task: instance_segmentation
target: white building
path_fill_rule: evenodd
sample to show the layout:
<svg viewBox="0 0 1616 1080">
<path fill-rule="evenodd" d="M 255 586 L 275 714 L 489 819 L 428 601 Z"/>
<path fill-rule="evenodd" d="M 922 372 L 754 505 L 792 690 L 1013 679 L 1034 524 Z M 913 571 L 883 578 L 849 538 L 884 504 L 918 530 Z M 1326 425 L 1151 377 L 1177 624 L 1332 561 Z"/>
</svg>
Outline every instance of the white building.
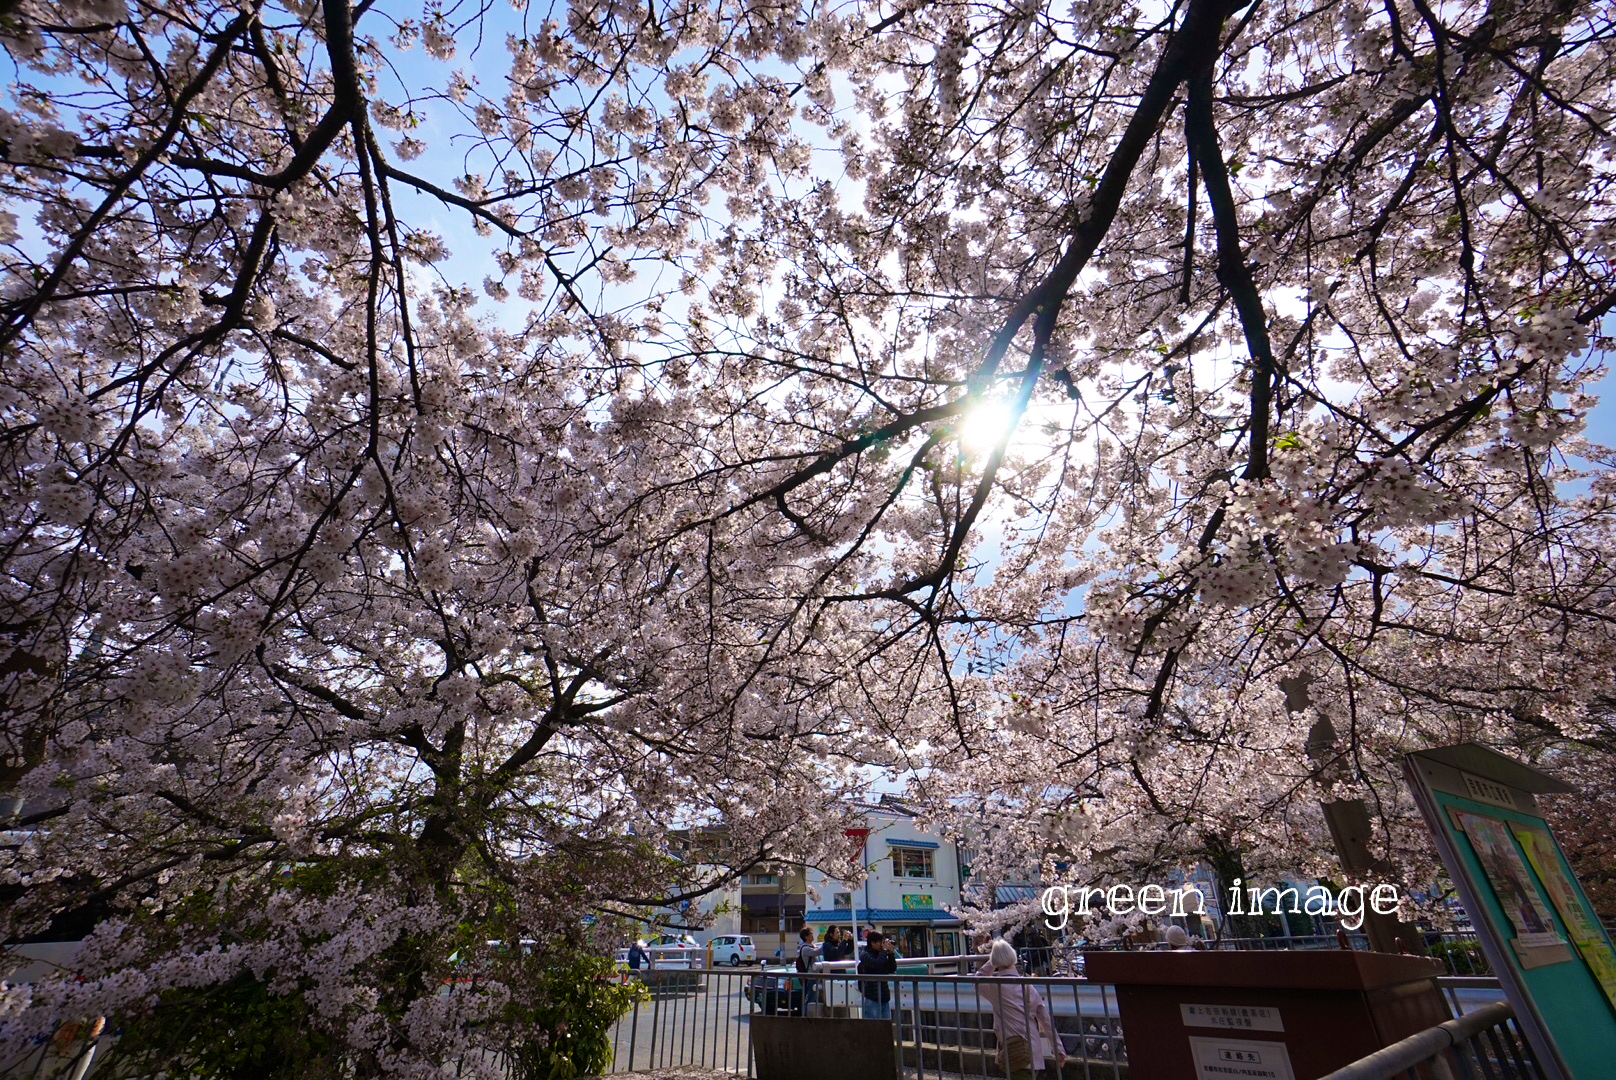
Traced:
<svg viewBox="0 0 1616 1080">
<path fill-rule="evenodd" d="M 810 870 L 806 879 L 811 901 L 803 921 L 820 932 L 832 924 L 854 928 L 856 934 L 871 927 L 894 938 L 903 957 L 959 954 L 964 944 L 961 922 L 946 909 L 959 907 L 962 865 L 955 844 L 918 828 L 912 814 L 897 801 L 884 798 L 880 804 L 863 807 L 864 837 L 850 836 L 850 864 L 855 857 L 867 874 L 858 889 L 824 871 Z"/>
<path fill-rule="evenodd" d="M 654 908 L 651 918 L 640 926 L 639 936 L 646 940 L 665 934 L 687 937 L 704 946 L 712 937 L 738 933 L 741 929 L 741 888 L 739 882 L 731 882 L 725 886 L 679 902 L 676 906 Z M 724 872 L 721 866 L 703 864 L 698 869 L 699 876 L 709 880 Z"/>
</svg>

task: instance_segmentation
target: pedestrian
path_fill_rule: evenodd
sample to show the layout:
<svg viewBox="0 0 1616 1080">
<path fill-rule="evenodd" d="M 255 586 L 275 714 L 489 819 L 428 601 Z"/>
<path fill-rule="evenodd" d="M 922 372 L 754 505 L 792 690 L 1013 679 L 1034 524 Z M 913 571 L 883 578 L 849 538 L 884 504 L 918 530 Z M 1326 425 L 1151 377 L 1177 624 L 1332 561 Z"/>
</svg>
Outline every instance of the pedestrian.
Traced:
<svg viewBox="0 0 1616 1080">
<path fill-rule="evenodd" d="M 798 973 L 812 973 L 819 954 L 814 942 L 814 933 L 811 927 L 805 926 L 799 931 L 799 942 L 795 964 Z M 817 979 L 808 978 L 800 980 L 803 985 L 803 1015 L 807 1014 L 809 1005 L 814 1004 L 818 997 Z"/>
<path fill-rule="evenodd" d="M 1194 951 L 1190 936 L 1183 928 L 1176 925 L 1170 925 L 1165 932 L 1165 941 L 1171 951 Z"/>
<path fill-rule="evenodd" d="M 1065 1060 L 1064 1046 L 1054 1026 L 1046 1004 L 1037 989 L 1027 982 L 998 984 L 998 979 L 1018 977 L 1016 950 L 1007 940 L 993 941 L 988 960 L 976 973 L 984 978 L 977 985 L 977 994 L 991 1006 L 1000 1063 L 1011 1080 L 1032 1080 L 1046 1065 L 1045 1037 L 1053 1046 L 1057 1071 L 1063 1068 Z"/>
<path fill-rule="evenodd" d="M 647 964 L 648 957 L 640 942 L 636 940 L 631 943 L 628 952 L 627 961 L 631 971 L 637 971 Z"/>
<path fill-rule="evenodd" d="M 891 940 L 873 929 L 868 935 L 866 947 L 859 958 L 857 970 L 862 975 L 895 975 L 897 968 Z M 884 980 L 867 980 L 860 983 L 863 1000 L 862 1014 L 865 1019 L 891 1019 L 892 983 Z"/>
<path fill-rule="evenodd" d="M 829 934 L 828 943 L 823 959 L 836 962 L 846 961 L 853 958 L 853 946 L 851 938 L 851 932 L 845 929 L 832 927 Z"/>
<path fill-rule="evenodd" d="M 1029 935 L 1024 954 L 1027 958 L 1029 975 L 1049 976 L 1053 951 L 1048 940 L 1041 931 L 1034 929 Z"/>
</svg>

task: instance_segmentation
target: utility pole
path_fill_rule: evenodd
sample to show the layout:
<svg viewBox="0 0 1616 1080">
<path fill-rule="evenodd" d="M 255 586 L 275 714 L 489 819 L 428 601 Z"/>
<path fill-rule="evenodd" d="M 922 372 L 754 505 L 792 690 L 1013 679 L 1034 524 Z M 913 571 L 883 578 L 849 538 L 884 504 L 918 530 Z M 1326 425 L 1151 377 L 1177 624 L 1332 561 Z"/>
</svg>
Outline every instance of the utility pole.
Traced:
<svg viewBox="0 0 1616 1080">
<path fill-rule="evenodd" d="M 778 926 L 779 943 L 778 948 L 779 956 L 784 960 L 786 953 L 786 927 L 784 878 L 785 874 L 785 868 L 783 864 L 775 864 L 775 874 L 777 882 L 777 912 L 779 917 Z"/>
<path fill-rule="evenodd" d="M 856 842 L 857 847 L 849 853 L 849 861 L 857 871 L 867 867 L 868 853 L 868 837 L 870 830 L 866 828 L 852 828 L 844 830 L 844 836 Z M 858 912 L 859 908 L 856 891 L 851 880 L 848 880 L 850 916 L 855 953 L 857 949 Z"/>
</svg>

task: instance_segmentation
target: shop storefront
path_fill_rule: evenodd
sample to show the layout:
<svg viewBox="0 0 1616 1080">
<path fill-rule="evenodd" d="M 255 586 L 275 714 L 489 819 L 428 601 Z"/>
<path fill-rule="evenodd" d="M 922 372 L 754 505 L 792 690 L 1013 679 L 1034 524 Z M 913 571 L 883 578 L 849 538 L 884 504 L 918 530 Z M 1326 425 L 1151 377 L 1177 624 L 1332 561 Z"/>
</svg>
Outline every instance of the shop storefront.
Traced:
<svg viewBox="0 0 1616 1080">
<path fill-rule="evenodd" d="M 911 908 L 862 910 L 857 913 L 860 935 L 870 927 L 894 939 L 898 953 L 905 958 L 947 955 L 957 955 L 961 952 L 962 932 L 959 920 L 947 912 L 919 906 Z M 806 915 L 806 922 L 819 933 L 831 925 L 851 927 L 851 913 L 848 909 L 810 910 Z"/>
<path fill-rule="evenodd" d="M 832 925 L 864 931 L 872 928 L 892 938 L 900 955 L 910 958 L 960 954 L 964 936 L 960 921 L 950 912 L 960 906 L 961 864 L 957 847 L 951 840 L 921 828 L 913 813 L 896 800 L 883 799 L 882 804 L 864 806 L 859 829 L 849 829 L 848 876 L 817 870 L 807 884 L 815 901 L 804 920 L 818 932 Z"/>
</svg>

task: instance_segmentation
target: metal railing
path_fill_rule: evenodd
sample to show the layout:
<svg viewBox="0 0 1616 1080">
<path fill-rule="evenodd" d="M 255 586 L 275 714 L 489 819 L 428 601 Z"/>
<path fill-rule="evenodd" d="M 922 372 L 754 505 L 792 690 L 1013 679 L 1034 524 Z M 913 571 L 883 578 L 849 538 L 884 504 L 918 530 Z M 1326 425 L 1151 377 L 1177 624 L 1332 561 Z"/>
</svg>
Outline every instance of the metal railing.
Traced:
<svg viewBox="0 0 1616 1080">
<path fill-rule="evenodd" d="M 1028 1005 L 1042 998 L 1067 1060 L 1065 1075 L 1072 1080 L 1115 1080 L 1126 1056 L 1113 986 L 1078 979 L 907 973 L 889 976 L 858 976 L 846 971 L 799 973 L 792 971 L 740 972 L 731 969 L 672 973 L 692 979 L 647 979 L 648 999 L 637 1004 L 613 1028 L 613 1074 L 683 1067 L 754 1076 L 749 1022 L 755 1014 L 863 1017 L 877 1011 L 866 1007 L 865 988 L 887 987 L 894 1034 L 894 1057 L 902 1075 L 917 1080 L 959 1080 L 1000 1076 L 991 999 L 993 991 L 1021 994 Z M 934 966 L 957 966 L 983 957 L 929 958 Z M 989 981 L 995 985 L 985 995 L 980 988 Z"/>
<path fill-rule="evenodd" d="M 1503 991 L 1498 977 L 1490 975 L 1475 976 L 1455 976 L 1439 977 L 1436 981 L 1448 1004 L 1451 1015 L 1457 1017 L 1476 1011 L 1500 1000 Z"/>
<path fill-rule="evenodd" d="M 1544 1076 L 1515 1020 L 1513 1009 L 1507 1002 L 1498 1001 L 1416 1034 L 1329 1074 L 1320 1080 L 1518 1080 L 1540 1080 Z"/>
<path fill-rule="evenodd" d="M 687 1067 L 750 1077 L 754 1075 L 750 1028 L 753 1015 L 818 1015 L 858 1017 L 865 1015 L 864 986 L 889 986 L 895 1057 L 903 1076 L 917 1080 L 962 1080 L 1000 1076 L 991 1004 L 980 988 L 983 983 L 1036 990 L 1045 1003 L 1067 1059 L 1066 1080 L 1115 1080 L 1128 1058 L 1113 985 L 1071 977 L 981 977 L 970 974 L 905 972 L 894 976 L 858 976 L 844 962 L 828 966 L 837 970 L 801 973 L 788 970 L 738 971 L 732 968 L 640 973 L 650 993 L 613 1027 L 613 1074 Z M 1501 993 L 1496 977 L 1449 977 L 1436 980 L 1453 1014 L 1466 1020 L 1487 1012 Z M 982 956 L 906 959 L 904 966 L 976 970 Z M 1536 1074 L 1499 1072 L 1487 1080 L 1511 1080 Z M 1420 1080 L 1463 1080 L 1464 1073 L 1450 1077 L 1434 1072 Z"/>
<path fill-rule="evenodd" d="M 750 1028 L 754 1015 L 865 1016 L 865 987 L 888 987 L 896 1064 L 905 1080 L 966 1080 L 1001 1076 L 991 999 L 995 991 L 1041 996 L 1067 1059 L 1063 1080 L 1115 1080 L 1126 1073 L 1127 1052 L 1113 985 L 1069 977 L 976 976 L 980 955 L 903 960 L 904 968 L 946 969 L 947 973 L 911 970 L 892 976 L 857 975 L 845 961 L 813 974 L 787 970 L 663 969 L 628 974 L 649 991 L 612 1029 L 613 1073 L 690 1068 L 750 1077 L 755 1075 Z M 1524 1043 L 1501 1002 L 1499 981 L 1491 977 L 1449 977 L 1436 980 L 1457 1020 L 1415 1037 L 1424 1056 L 1375 1072 L 1338 1072 L 1328 1080 L 1389 1080 L 1396 1075 L 1429 1080 L 1541 1080 Z M 0 1074 L 81 1080 L 92 1063 L 95 1042 L 62 1052 L 43 1046 Z M 1408 1040 L 1348 1068 L 1381 1067 L 1385 1055 L 1414 1041 Z M 1434 1031 L 1459 1033 L 1445 1043 Z"/>
<path fill-rule="evenodd" d="M 1208 938 L 1195 940 L 1196 949 L 1220 951 L 1309 951 L 1341 948 L 1344 935 L 1347 948 L 1365 952 L 1371 947 L 1367 935 L 1360 933 L 1344 934 Z M 1081 965 L 1077 958 L 1084 952 L 1129 950 L 1146 951 L 1170 948 L 1165 942 L 1134 943 L 1130 945 L 1110 941 L 1098 944 L 1037 946 L 1018 949 L 1018 955 L 1027 970 L 1042 974 L 1081 973 Z M 1432 931 L 1420 935 L 1428 954 L 1443 961 L 1451 976 L 1489 975 L 1491 969 L 1482 953 L 1475 931 Z"/>
</svg>

